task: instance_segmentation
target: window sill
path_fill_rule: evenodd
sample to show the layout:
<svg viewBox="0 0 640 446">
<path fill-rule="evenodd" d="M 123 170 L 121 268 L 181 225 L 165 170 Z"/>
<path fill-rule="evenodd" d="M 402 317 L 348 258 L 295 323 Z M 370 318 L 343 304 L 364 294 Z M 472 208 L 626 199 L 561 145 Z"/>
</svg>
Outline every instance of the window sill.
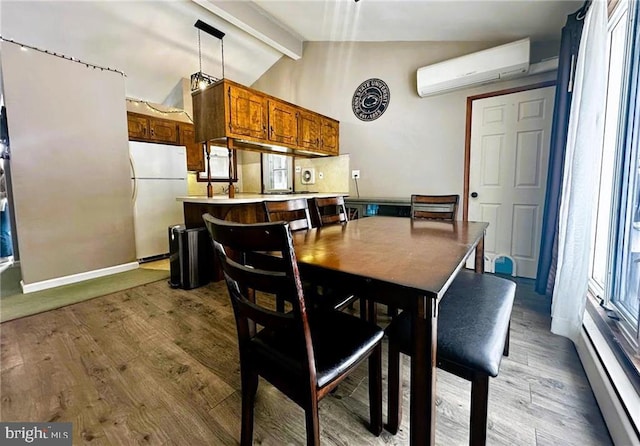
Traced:
<svg viewBox="0 0 640 446">
<path fill-rule="evenodd" d="M 638 394 L 640 395 L 640 355 L 636 347 L 627 338 L 618 325 L 616 321 L 608 317 L 602 307 L 597 303 L 596 299 L 591 292 L 588 292 L 587 304 L 586 309 L 611 350 Z"/>
<path fill-rule="evenodd" d="M 608 318 L 591 293 L 588 293 L 587 306 L 587 311 L 584 316 L 582 335 L 576 345 L 582 363 L 610 432 L 612 438 L 616 444 L 636 444 L 640 439 L 640 413 L 635 408 L 640 407 L 640 374 L 638 370 L 638 355 L 632 350 L 628 352 L 624 349 L 625 343 L 624 338 L 615 327 L 615 321 Z M 622 338 L 623 342 L 618 341 Z"/>
</svg>

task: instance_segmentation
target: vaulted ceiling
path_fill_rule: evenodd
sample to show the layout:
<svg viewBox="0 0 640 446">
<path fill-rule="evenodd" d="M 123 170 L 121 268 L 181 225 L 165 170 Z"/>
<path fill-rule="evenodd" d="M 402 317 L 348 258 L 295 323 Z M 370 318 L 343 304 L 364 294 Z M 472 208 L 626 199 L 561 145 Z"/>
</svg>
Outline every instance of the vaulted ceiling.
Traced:
<svg viewBox="0 0 640 446">
<path fill-rule="evenodd" d="M 247 85 L 252 84 L 281 57 L 301 58 L 304 41 L 484 41 L 501 43 L 528 37 L 535 41 L 559 40 L 560 31 L 568 15 L 581 7 L 582 1 L 508 0 L 499 1 L 461 0 L 359 0 L 278 0 L 230 1 L 208 0 L 154 1 L 60 1 L 1 0 L 0 5 L 0 35 L 4 38 L 99 65 L 120 70 L 126 74 L 126 93 L 130 97 L 162 103 L 180 80 L 199 70 L 197 19 L 201 20 L 226 33 L 223 40 L 225 76 Z M 219 78 L 222 74 L 221 45 L 220 40 L 201 32 L 202 71 Z"/>
</svg>

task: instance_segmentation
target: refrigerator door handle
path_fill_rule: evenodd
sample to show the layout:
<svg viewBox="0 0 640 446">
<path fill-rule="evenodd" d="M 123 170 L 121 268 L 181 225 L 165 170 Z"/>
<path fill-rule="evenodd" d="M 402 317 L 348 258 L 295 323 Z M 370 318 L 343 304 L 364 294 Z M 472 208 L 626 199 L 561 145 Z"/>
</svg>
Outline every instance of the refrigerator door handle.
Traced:
<svg viewBox="0 0 640 446">
<path fill-rule="evenodd" d="M 132 175 L 132 186 L 133 184 L 132 191 L 132 202 L 134 202 L 134 204 L 137 197 L 138 188 L 137 185 L 137 177 L 136 177 L 134 164 L 132 159 L 130 157 L 130 163 Z"/>
</svg>

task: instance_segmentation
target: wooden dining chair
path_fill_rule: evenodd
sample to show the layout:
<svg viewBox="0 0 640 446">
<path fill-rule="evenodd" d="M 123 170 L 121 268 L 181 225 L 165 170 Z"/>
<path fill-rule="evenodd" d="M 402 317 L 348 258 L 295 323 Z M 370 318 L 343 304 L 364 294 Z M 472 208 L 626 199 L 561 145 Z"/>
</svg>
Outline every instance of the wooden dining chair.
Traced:
<svg viewBox="0 0 640 446">
<path fill-rule="evenodd" d="M 242 392 L 241 446 L 250 446 L 253 440 L 254 404 L 260 375 L 305 410 L 307 445 L 320 445 L 318 402 L 368 358 L 369 377 L 370 431 L 378 437 L 382 429 L 381 350 L 382 330 L 374 324 L 339 311 L 315 312 L 311 315 L 307 310 L 309 304 L 304 295 L 293 244 L 290 225 L 285 222 L 246 224 L 227 222 L 205 214 L 203 218 L 213 241 L 215 253 L 221 263 L 235 316 L 238 335 Z M 257 292 L 284 296 L 292 304 L 292 311 L 285 313 L 276 312 L 260 305 L 255 298 Z"/>
<path fill-rule="evenodd" d="M 411 198 L 411 216 L 412 220 L 422 220 L 426 219 L 431 220 L 456 221 L 457 210 L 459 199 L 459 195 L 425 195 L 413 194 Z M 510 336 L 510 325 L 507 331 L 503 354 L 509 356 Z M 397 310 L 390 307 L 388 313 L 393 317 L 397 314 Z"/>
<path fill-rule="evenodd" d="M 411 194 L 411 207 L 410 216 L 412 220 L 431 220 L 454 221 L 456 220 L 459 199 L 459 195 L 431 195 Z M 393 306 L 388 306 L 387 314 L 392 318 L 397 316 L 398 310 Z"/>
<path fill-rule="evenodd" d="M 311 229 L 312 225 L 310 213 L 307 199 L 303 198 L 292 199 L 280 201 L 264 201 L 264 209 L 268 222 L 283 221 L 289 222 L 292 231 Z"/>
<path fill-rule="evenodd" d="M 312 221 L 307 199 L 303 198 L 275 201 L 264 201 L 264 209 L 268 223 L 269 222 L 283 221 L 288 222 L 292 231 L 309 230 L 312 226 Z M 285 303 L 283 299 L 278 296 L 276 298 L 276 309 L 281 312 L 284 311 Z M 310 292 L 309 284 L 305 283 L 305 288 Z"/>
<path fill-rule="evenodd" d="M 505 345 L 516 288 L 513 282 L 487 274 L 462 271 L 456 277 L 439 304 L 437 327 L 437 367 L 471 382 L 470 446 L 485 446 L 488 408 L 489 377 L 497 376 Z M 386 329 L 389 343 L 388 366 L 388 421 L 387 430 L 394 434 L 398 431 L 402 415 L 402 377 L 400 352 L 411 356 L 412 348 L 413 319 L 410 312 L 405 311 L 395 318 Z"/>
<path fill-rule="evenodd" d="M 413 194 L 411 197 L 411 218 L 415 220 L 422 219 L 452 221 L 456 220 L 459 199 L 459 195 L 425 195 Z"/>
<path fill-rule="evenodd" d="M 346 223 L 348 220 L 348 216 L 345 205 L 343 196 L 337 196 L 335 197 L 327 197 L 323 198 L 315 197 L 313 199 L 313 204 L 312 208 L 319 226 L 324 226 L 333 224 Z"/>
<path fill-rule="evenodd" d="M 345 205 L 343 196 L 338 196 L 334 197 L 314 197 L 311 206 L 313 216 L 319 226 L 324 227 L 337 224 L 346 224 L 348 221 L 348 216 Z M 360 300 L 360 314 L 361 318 L 366 318 L 366 309 L 364 304 L 364 300 L 359 298 L 354 294 L 336 287 L 334 283 L 333 285 L 319 286 L 314 289 L 318 296 L 316 300 L 325 302 L 330 305 L 335 309 L 341 310 L 348 307 L 352 308 L 355 301 Z"/>
</svg>

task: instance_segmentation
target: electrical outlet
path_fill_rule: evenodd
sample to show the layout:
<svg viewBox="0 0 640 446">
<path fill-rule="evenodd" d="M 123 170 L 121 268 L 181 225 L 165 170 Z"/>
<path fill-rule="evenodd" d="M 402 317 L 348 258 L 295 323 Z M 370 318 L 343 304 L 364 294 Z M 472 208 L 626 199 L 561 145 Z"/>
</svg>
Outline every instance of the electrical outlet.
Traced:
<svg viewBox="0 0 640 446">
<path fill-rule="evenodd" d="M 352 179 L 360 179 L 360 170 L 352 170 Z"/>
</svg>

